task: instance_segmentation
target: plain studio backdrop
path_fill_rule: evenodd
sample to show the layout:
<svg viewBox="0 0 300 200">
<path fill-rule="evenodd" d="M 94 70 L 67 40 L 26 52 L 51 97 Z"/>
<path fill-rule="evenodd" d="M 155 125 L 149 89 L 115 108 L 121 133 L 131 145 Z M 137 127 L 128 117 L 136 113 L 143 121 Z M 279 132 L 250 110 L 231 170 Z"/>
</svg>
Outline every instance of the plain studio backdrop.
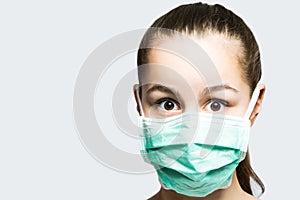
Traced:
<svg viewBox="0 0 300 200">
<path fill-rule="evenodd" d="M 119 172 L 103 166 L 88 153 L 81 143 L 75 128 L 72 105 L 74 88 L 77 76 L 83 63 L 94 49 L 113 36 L 131 30 L 148 27 L 156 18 L 180 4 L 194 1 L 88 1 L 13 1 L 0 2 L 0 86 L 1 96 L 0 113 L 1 118 L 0 135 L 0 199 L 7 200 L 28 199 L 32 200 L 49 199 L 145 199 L 153 194 L 160 188 L 155 173 L 137 175 Z M 266 192 L 261 199 L 268 200 L 298 198 L 299 163 L 297 154 L 299 145 L 299 66 L 299 15 L 297 1 L 234 1 L 206 1 L 210 3 L 221 3 L 242 17 L 255 34 L 261 49 L 264 77 L 264 83 L 268 86 L 263 109 L 251 132 L 250 149 L 253 167 L 266 185 Z M 107 137 L 112 144 L 128 152 L 137 151 L 138 141 L 113 131 Z M 113 64 L 103 81 L 113 80 L 109 77 L 120 77 L 127 71 L 116 70 L 123 62 L 130 63 L 131 68 L 135 68 L 135 52 L 121 58 Z M 110 110 L 101 110 L 100 114 L 111 118 Z M 94 99 L 102 101 L 97 92 Z M 133 108 L 132 98 L 128 104 Z M 130 111 L 134 119 L 134 111 Z M 108 97 L 110 95 L 106 87 Z M 110 87 L 112 92 L 114 87 Z"/>
</svg>

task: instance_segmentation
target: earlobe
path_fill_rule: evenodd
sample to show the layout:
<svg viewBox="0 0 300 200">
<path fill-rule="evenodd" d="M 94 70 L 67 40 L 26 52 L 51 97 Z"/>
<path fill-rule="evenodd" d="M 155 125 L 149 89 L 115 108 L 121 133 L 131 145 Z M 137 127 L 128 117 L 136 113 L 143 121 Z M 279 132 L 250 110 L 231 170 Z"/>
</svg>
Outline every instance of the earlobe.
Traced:
<svg viewBox="0 0 300 200">
<path fill-rule="evenodd" d="M 139 90 L 139 85 L 138 84 L 134 84 L 133 86 L 133 90 L 136 103 L 136 109 L 140 116 L 141 116 L 141 112 L 139 103 L 139 99 L 137 98 L 139 98 L 138 94 Z"/>
<path fill-rule="evenodd" d="M 250 116 L 251 126 L 253 125 L 261 109 L 266 89 L 265 85 L 264 84 L 260 84 L 257 86 L 259 90 L 259 95 L 253 110 Z"/>
</svg>

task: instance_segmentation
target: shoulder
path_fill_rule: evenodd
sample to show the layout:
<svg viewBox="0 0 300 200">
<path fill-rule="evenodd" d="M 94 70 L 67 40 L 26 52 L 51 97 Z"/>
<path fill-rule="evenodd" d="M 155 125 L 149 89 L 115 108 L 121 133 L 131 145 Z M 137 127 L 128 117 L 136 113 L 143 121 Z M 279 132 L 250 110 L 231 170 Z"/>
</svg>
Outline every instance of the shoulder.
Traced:
<svg viewBox="0 0 300 200">
<path fill-rule="evenodd" d="M 160 200 L 161 199 L 160 196 L 161 192 L 160 191 L 153 196 L 147 199 L 150 200 Z"/>
</svg>

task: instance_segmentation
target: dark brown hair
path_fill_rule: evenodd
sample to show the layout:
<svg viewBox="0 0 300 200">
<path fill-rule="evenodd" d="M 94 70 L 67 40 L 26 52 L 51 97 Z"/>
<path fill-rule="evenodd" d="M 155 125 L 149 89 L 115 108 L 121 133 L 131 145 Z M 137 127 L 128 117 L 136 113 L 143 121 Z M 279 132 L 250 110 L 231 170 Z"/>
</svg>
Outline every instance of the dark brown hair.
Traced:
<svg viewBox="0 0 300 200">
<path fill-rule="evenodd" d="M 251 96 L 261 77 L 261 64 L 259 48 L 255 38 L 252 32 L 242 19 L 231 11 L 222 6 L 217 4 L 211 5 L 200 3 L 196 3 L 192 4 L 182 5 L 170 11 L 156 20 L 150 27 L 159 28 L 159 29 L 150 29 L 145 33 L 140 46 L 147 46 L 148 43 L 153 42 L 151 39 L 151 35 L 170 36 L 172 36 L 172 31 L 174 31 L 189 35 L 194 34 L 201 36 L 212 33 L 224 35 L 228 40 L 238 40 L 241 44 L 240 55 L 238 55 L 239 60 L 242 70 L 242 76 L 250 87 L 250 94 Z M 236 171 L 239 182 L 244 191 L 252 195 L 253 193 L 250 182 L 251 178 L 258 184 L 261 189 L 261 194 L 264 193 L 265 189 L 264 185 L 260 179 L 253 170 L 250 164 L 249 153 L 247 152 L 246 158 L 239 164 Z M 147 64 L 147 57 L 149 54 L 149 48 L 140 48 L 138 51 L 137 62 L 138 66 L 143 64 Z M 163 29 L 172 30 L 164 32 L 159 30 Z"/>
</svg>

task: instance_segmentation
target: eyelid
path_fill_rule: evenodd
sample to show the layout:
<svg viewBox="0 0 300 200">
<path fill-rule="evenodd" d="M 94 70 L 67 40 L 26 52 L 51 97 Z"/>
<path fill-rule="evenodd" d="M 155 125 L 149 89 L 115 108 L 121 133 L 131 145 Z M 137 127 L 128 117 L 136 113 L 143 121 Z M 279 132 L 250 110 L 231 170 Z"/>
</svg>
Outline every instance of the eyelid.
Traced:
<svg viewBox="0 0 300 200">
<path fill-rule="evenodd" d="M 228 107 L 230 106 L 229 102 L 226 101 L 221 99 L 216 98 L 212 98 L 210 99 L 203 105 L 202 109 L 204 109 L 205 110 L 209 104 L 211 104 L 213 102 L 217 102 L 223 105 L 225 107 L 223 108 Z"/>
<path fill-rule="evenodd" d="M 220 102 L 221 103 L 225 106 L 229 106 L 229 103 L 225 100 L 214 98 L 213 98 L 209 100 L 207 104 L 206 102 L 206 105 L 214 101 Z"/>
<path fill-rule="evenodd" d="M 146 95 L 151 96 L 153 92 L 158 92 L 162 94 L 167 96 L 171 96 L 171 99 L 171 100 L 175 101 L 176 100 L 172 99 L 173 98 L 178 99 L 180 103 L 181 102 L 183 102 L 182 99 L 183 99 L 180 94 L 179 90 L 174 87 L 166 86 L 158 84 L 156 84 L 145 91 Z M 176 101 L 177 103 L 178 103 L 178 101 Z"/>
<path fill-rule="evenodd" d="M 165 101 L 171 101 L 175 103 L 181 110 L 182 108 L 182 107 L 180 103 L 176 100 L 172 99 L 174 98 L 166 97 L 162 97 L 164 98 L 161 98 L 155 101 L 154 104 L 158 104 L 156 105 L 160 104 Z M 216 98 L 213 98 L 206 102 L 204 106 L 205 107 L 209 104 L 213 102 L 218 102 L 225 106 L 226 107 L 230 106 L 229 102 L 228 102 L 225 100 L 220 99 Z"/>
<path fill-rule="evenodd" d="M 181 107 L 181 106 L 179 102 L 173 99 L 168 97 L 163 97 L 165 98 L 160 98 L 159 100 L 155 101 L 155 104 L 160 104 L 165 101 L 171 101 L 175 103 L 180 109 Z"/>
<path fill-rule="evenodd" d="M 213 98 L 211 99 L 204 105 L 202 109 L 205 111 L 207 111 L 215 113 L 224 112 L 224 109 L 225 111 L 226 107 L 229 107 L 229 103 L 226 101 L 221 99 Z M 210 104 L 214 102 L 215 102 L 216 102 L 222 105 L 222 106 L 221 110 L 216 111 L 212 110 L 211 111 Z"/>
</svg>

